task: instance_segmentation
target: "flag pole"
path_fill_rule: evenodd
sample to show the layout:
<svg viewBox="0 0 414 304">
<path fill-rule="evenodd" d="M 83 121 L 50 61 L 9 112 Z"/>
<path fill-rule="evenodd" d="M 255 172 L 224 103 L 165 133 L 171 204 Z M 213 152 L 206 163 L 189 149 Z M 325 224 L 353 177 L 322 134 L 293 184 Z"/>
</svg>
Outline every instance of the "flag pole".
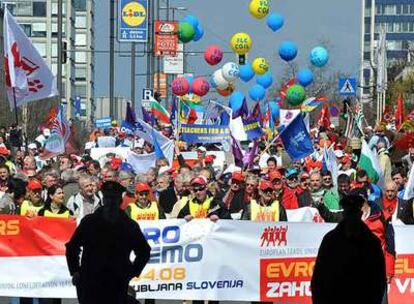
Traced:
<svg viewBox="0 0 414 304">
<path fill-rule="evenodd" d="M 17 103 L 16 98 L 15 89 L 13 86 L 13 100 L 14 104 L 15 116 L 15 121 L 17 127 L 19 123 L 18 118 L 18 114 Z"/>
</svg>

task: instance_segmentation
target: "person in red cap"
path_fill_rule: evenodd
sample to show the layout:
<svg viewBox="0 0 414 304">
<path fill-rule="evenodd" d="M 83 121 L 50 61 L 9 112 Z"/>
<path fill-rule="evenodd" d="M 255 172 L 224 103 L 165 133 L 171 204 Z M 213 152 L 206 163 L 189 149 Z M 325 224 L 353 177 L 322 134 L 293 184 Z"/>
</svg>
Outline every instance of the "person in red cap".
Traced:
<svg viewBox="0 0 414 304">
<path fill-rule="evenodd" d="M 298 202 L 297 197 L 295 192 L 288 187 L 283 183 L 283 178 L 281 174 L 278 170 L 275 170 L 269 173 L 269 179 L 272 184 L 274 191 L 274 195 L 275 199 L 279 201 L 283 206 L 286 209 L 297 209 L 298 207 Z"/>
<path fill-rule="evenodd" d="M 236 171 L 232 173 L 230 188 L 229 189 L 223 198 L 223 202 L 231 214 L 237 214 L 237 213 L 241 214 L 245 208 L 244 194 L 245 188 L 245 177 L 243 173 L 244 172 Z"/>
<path fill-rule="evenodd" d="M 36 179 L 30 179 L 27 185 L 27 195 L 28 199 L 24 200 L 20 208 L 20 215 L 24 216 L 31 217 L 37 216 L 39 210 L 43 208 L 44 207 L 44 203 L 42 199 L 42 185 L 40 181 Z"/>
<path fill-rule="evenodd" d="M 179 211 L 178 218 L 183 218 L 189 221 L 193 219 L 198 219 L 209 218 L 214 222 L 221 218 L 231 219 L 230 215 L 227 209 L 221 203 L 214 199 L 214 197 L 208 195 L 207 188 L 207 179 L 203 176 L 197 176 L 191 180 L 192 195 L 188 197 L 187 202 L 183 208 Z"/>
<path fill-rule="evenodd" d="M 152 199 L 152 190 L 150 186 L 146 183 L 138 182 L 135 188 L 135 193 L 136 201 L 128 205 L 127 209 L 125 211 L 130 218 L 136 221 L 145 220 L 158 220 L 166 218 L 163 210 L 156 201 Z"/>
<path fill-rule="evenodd" d="M 345 154 L 340 160 L 340 165 L 338 173 L 338 176 L 342 174 L 345 174 L 349 176 L 351 180 L 354 180 L 356 176 L 356 170 L 350 166 L 352 166 L 352 159 L 350 155 L 349 154 Z"/>
<path fill-rule="evenodd" d="M 250 204 L 246 205 L 246 210 L 243 214 L 242 219 L 247 220 L 265 222 L 263 221 L 276 222 L 283 221 L 287 221 L 287 216 L 286 211 L 282 204 L 277 200 L 274 199 L 274 188 L 271 182 L 266 180 L 261 180 L 259 187 L 259 197 L 258 201 L 254 200 L 250 200 Z"/>
</svg>

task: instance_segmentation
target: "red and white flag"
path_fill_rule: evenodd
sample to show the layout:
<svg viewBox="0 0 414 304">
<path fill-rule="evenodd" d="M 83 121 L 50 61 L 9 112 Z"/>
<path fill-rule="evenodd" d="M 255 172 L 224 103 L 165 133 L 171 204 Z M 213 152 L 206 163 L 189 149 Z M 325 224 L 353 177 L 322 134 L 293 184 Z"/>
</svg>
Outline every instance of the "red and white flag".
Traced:
<svg viewBox="0 0 414 304">
<path fill-rule="evenodd" d="M 5 8 L 4 19 L 4 43 L 5 65 L 5 74 L 6 84 L 9 102 L 12 109 L 16 106 L 20 106 L 33 101 L 52 97 L 58 95 L 56 87 L 56 79 L 42 57 L 37 51 L 9 11 Z"/>
</svg>

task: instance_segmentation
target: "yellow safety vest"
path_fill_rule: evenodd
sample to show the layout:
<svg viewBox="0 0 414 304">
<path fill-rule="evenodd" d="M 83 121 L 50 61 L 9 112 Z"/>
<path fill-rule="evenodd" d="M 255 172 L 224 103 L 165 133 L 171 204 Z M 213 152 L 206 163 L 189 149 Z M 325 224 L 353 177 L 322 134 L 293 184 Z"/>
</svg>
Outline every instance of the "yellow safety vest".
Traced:
<svg viewBox="0 0 414 304">
<path fill-rule="evenodd" d="M 280 211 L 280 206 L 278 201 L 277 200 L 273 201 L 271 205 L 269 206 L 262 206 L 257 203 L 256 200 L 251 200 L 250 205 L 251 211 L 251 215 L 250 219 L 253 221 L 258 221 L 262 222 L 269 221 L 277 222 L 279 221 Z"/>
<path fill-rule="evenodd" d="M 138 221 L 141 220 L 159 220 L 159 212 L 158 205 L 156 202 L 152 202 L 145 208 L 143 208 L 134 203 L 129 204 L 130 210 L 130 215 L 131 219 Z"/>
<path fill-rule="evenodd" d="M 189 202 L 189 206 L 190 214 L 193 218 L 204 219 L 202 218 L 207 218 L 208 212 L 210 209 L 211 204 L 213 200 L 213 197 L 209 197 L 201 204 L 194 202 L 194 199 Z"/>
<path fill-rule="evenodd" d="M 42 208 L 43 208 L 43 204 L 39 206 L 34 206 L 32 202 L 28 200 L 24 200 L 20 208 L 20 214 L 21 216 L 25 216 L 32 217 L 37 215 L 39 210 Z"/>
<path fill-rule="evenodd" d="M 64 211 L 66 212 L 60 213 L 54 213 L 48 210 L 46 210 L 44 211 L 44 215 L 45 217 L 62 218 L 70 218 L 70 211 L 68 210 Z"/>
</svg>

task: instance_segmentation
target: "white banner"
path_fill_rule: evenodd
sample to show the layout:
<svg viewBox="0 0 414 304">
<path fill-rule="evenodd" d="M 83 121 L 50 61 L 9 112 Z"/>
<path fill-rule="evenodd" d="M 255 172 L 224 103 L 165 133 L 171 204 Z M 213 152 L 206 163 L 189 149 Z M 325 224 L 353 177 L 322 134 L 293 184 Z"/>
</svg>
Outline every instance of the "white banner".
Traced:
<svg viewBox="0 0 414 304">
<path fill-rule="evenodd" d="M 336 226 L 332 224 L 296 223 L 287 222 L 261 223 L 246 221 L 220 220 L 216 223 L 206 220 L 194 220 L 188 223 L 183 220 L 162 220 L 149 222 L 139 222 L 142 230 L 152 248 L 151 258 L 140 277 L 132 280 L 131 285 L 137 293 L 137 298 L 182 300 L 183 299 L 241 301 L 260 301 L 294 303 L 311 303 L 310 282 L 319 245 L 324 235 Z M 75 298 L 75 289 L 71 286 L 64 258 L 58 249 L 63 247 L 54 239 L 48 240 L 43 230 L 48 228 L 51 233 L 64 230 L 51 228 L 43 217 L 40 225 L 27 224 L 26 228 L 21 228 L 23 248 L 7 248 L 13 243 L 6 239 L 0 248 L 0 296 L 52 297 Z M 414 243 L 412 239 L 414 227 L 404 226 L 395 227 L 396 248 L 398 255 L 395 267 L 396 276 L 389 288 L 390 304 L 411 303 L 414 299 L 414 292 L 412 285 L 414 278 Z M 49 250 L 49 255 L 31 257 L 24 250 L 34 251 L 38 255 Z M 48 241 L 55 248 L 56 255 L 51 256 Z M 23 229 L 37 229 L 33 232 L 28 232 Z M 42 238 L 30 237 L 34 235 L 42 235 Z M 11 227 L 6 219 L 6 227 Z M 10 233 L 18 230 L 8 229 Z"/>
</svg>

